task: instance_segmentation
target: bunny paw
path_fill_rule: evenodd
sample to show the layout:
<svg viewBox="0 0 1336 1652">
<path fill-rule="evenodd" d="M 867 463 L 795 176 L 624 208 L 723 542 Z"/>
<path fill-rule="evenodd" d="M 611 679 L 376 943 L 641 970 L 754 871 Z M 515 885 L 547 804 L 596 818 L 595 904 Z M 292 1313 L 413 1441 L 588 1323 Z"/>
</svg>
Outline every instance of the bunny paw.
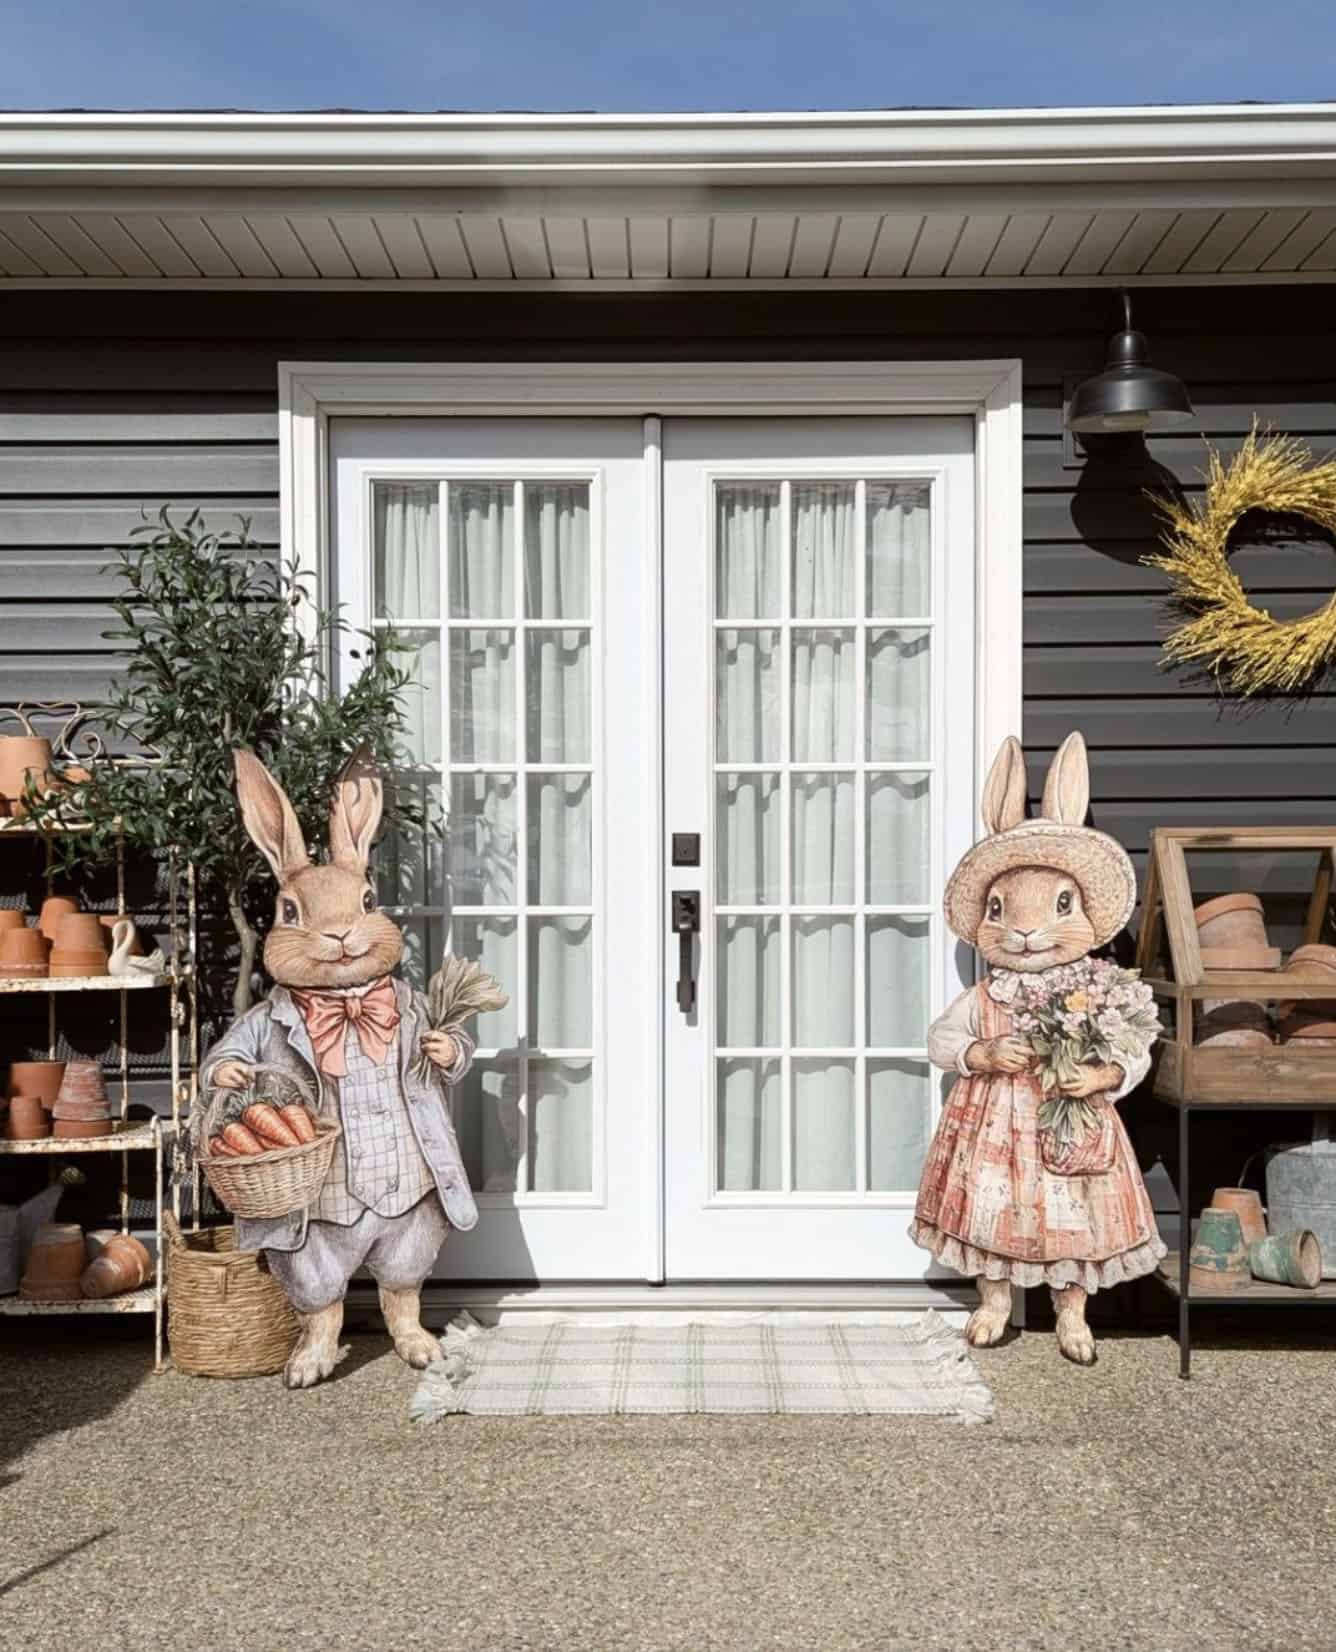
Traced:
<svg viewBox="0 0 1336 1652">
<path fill-rule="evenodd" d="M 314 1342 L 308 1345 L 298 1347 L 286 1364 L 283 1375 L 285 1385 L 290 1389 L 309 1388 L 329 1377 L 349 1350 Z"/>
<path fill-rule="evenodd" d="M 1009 1306 L 1001 1311 L 987 1307 L 981 1307 L 973 1312 L 967 1321 L 964 1333 L 967 1342 L 973 1347 L 987 1347 L 997 1345 L 1005 1335 L 1010 1313 Z"/>
<path fill-rule="evenodd" d="M 444 1357 L 438 1339 L 419 1325 L 414 1329 L 403 1332 L 393 1338 L 395 1351 L 404 1362 L 414 1369 L 422 1369 Z"/>
<path fill-rule="evenodd" d="M 1060 1351 L 1069 1360 L 1082 1366 L 1093 1366 L 1096 1362 L 1096 1350 L 1094 1336 L 1083 1319 L 1060 1315 L 1057 1321 L 1057 1338 Z"/>
</svg>

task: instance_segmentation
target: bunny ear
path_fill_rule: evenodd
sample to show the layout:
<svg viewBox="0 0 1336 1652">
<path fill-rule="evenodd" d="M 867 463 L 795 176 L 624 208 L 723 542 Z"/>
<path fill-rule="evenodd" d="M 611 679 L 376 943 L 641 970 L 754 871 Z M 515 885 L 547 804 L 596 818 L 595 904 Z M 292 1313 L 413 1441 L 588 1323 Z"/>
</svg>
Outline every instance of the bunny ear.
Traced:
<svg viewBox="0 0 1336 1652">
<path fill-rule="evenodd" d="M 1025 817 L 1026 799 L 1026 777 L 1022 746 L 1013 735 L 1004 740 L 993 762 L 985 784 L 981 808 L 982 819 L 988 832 L 994 834 L 1009 830 L 1022 822 Z"/>
<path fill-rule="evenodd" d="M 1042 812 L 1046 819 L 1069 825 L 1081 825 L 1085 821 L 1089 804 L 1088 756 L 1084 739 L 1080 731 L 1074 731 L 1065 740 L 1052 761 L 1044 786 Z"/>
<path fill-rule="evenodd" d="M 370 847 L 381 818 L 383 807 L 383 789 L 370 748 L 364 744 L 354 752 L 341 771 L 336 784 L 330 812 L 330 850 L 333 863 L 353 872 L 364 873 L 367 869 Z"/>
<path fill-rule="evenodd" d="M 264 855 L 276 877 L 283 883 L 309 864 L 304 838 L 294 810 L 282 788 L 258 759 L 249 751 L 238 749 L 233 752 L 238 801 L 247 832 Z"/>
</svg>

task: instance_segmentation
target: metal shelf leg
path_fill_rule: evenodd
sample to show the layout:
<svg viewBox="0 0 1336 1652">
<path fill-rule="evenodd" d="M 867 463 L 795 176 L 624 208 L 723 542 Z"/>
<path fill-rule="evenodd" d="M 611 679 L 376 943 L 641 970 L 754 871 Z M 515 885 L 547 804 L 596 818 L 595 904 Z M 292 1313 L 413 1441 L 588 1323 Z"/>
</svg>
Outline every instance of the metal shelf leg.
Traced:
<svg viewBox="0 0 1336 1652">
<path fill-rule="evenodd" d="M 1190 1202 L 1189 1130 L 1190 1108 L 1181 1104 L 1179 1112 L 1180 1219 L 1179 1252 L 1180 1274 L 1178 1312 L 1178 1337 L 1180 1357 L 1179 1375 L 1182 1380 L 1190 1380 L 1191 1353 L 1190 1298 L 1189 1290 L 1191 1235 Z"/>
</svg>

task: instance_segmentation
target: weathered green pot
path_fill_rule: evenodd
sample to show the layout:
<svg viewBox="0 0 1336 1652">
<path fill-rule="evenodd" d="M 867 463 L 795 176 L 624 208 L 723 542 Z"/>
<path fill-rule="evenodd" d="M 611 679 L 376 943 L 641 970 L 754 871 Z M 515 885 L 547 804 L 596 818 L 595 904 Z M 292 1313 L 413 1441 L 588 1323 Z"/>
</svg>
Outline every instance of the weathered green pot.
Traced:
<svg viewBox="0 0 1336 1652">
<path fill-rule="evenodd" d="M 1242 1289 L 1250 1280 L 1248 1253 L 1237 1213 L 1208 1205 L 1201 1213 L 1189 1259 L 1189 1285 L 1212 1291 Z"/>
<path fill-rule="evenodd" d="M 1249 1264 L 1253 1276 L 1262 1280 L 1308 1289 L 1316 1288 L 1320 1281 L 1322 1272 L 1322 1253 L 1320 1243 L 1310 1230 L 1299 1229 L 1283 1234 L 1270 1236 L 1252 1243 L 1248 1249 Z"/>
</svg>

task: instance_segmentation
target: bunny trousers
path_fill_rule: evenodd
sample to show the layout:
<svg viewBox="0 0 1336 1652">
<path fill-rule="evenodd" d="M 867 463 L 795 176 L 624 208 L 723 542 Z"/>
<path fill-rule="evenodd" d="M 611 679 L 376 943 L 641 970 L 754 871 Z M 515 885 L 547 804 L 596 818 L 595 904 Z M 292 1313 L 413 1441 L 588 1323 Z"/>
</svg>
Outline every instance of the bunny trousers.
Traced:
<svg viewBox="0 0 1336 1652">
<path fill-rule="evenodd" d="M 348 1226 L 312 1218 L 304 1244 L 295 1251 L 266 1250 L 268 1265 L 297 1313 L 311 1314 L 342 1300 L 352 1275 L 364 1265 L 378 1284 L 392 1290 L 417 1289 L 430 1271 L 443 1246 L 450 1227 L 437 1192 L 432 1192 L 403 1214 L 387 1218 L 368 1208 Z"/>
</svg>

